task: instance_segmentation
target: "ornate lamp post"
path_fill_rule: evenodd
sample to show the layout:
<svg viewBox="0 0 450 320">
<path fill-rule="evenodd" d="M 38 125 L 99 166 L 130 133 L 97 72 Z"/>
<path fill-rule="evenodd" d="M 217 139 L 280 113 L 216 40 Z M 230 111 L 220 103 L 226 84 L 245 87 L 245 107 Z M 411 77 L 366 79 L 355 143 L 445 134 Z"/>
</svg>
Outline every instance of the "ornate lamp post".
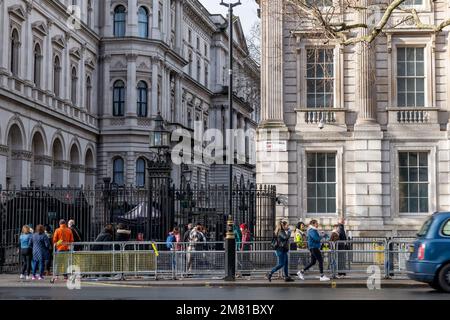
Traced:
<svg viewBox="0 0 450 320">
<path fill-rule="evenodd" d="M 170 179 L 170 138 L 171 132 L 164 126 L 164 120 L 159 111 L 154 120 L 154 124 L 153 128 L 150 132 L 149 141 L 149 146 L 151 150 L 154 150 L 154 158 L 149 161 L 147 169 L 148 171 L 148 186 L 149 186 L 147 211 L 148 218 L 147 239 L 152 240 L 149 238 L 154 236 L 153 229 L 153 191 L 154 187 L 158 188 L 162 179 L 167 178 L 166 184 Z M 160 230 L 161 234 L 167 230 Z M 169 185 L 165 186 L 169 188 Z"/>
<path fill-rule="evenodd" d="M 230 162 L 229 167 L 229 213 L 227 221 L 227 229 L 225 243 L 226 254 L 225 259 L 226 275 L 224 279 L 226 281 L 235 281 L 235 264 L 236 254 L 235 239 L 233 231 L 233 225 L 234 225 L 232 213 L 233 199 L 232 195 L 233 187 L 233 174 L 234 152 L 234 143 L 232 142 L 233 118 L 233 8 L 241 4 L 241 1 L 227 3 L 221 0 L 221 5 L 228 7 L 228 22 L 229 44 L 229 84 L 228 88 L 229 110 L 229 130 L 230 128 L 229 159 Z"/>
</svg>

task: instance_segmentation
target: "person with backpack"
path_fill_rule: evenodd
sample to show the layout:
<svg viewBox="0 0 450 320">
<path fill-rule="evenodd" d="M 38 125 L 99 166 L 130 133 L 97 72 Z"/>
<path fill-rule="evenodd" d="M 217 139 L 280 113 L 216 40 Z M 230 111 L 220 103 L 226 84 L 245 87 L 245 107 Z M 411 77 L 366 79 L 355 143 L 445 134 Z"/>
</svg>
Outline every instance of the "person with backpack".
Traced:
<svg viewBox="0 0 450 320">
<path fill-rule="evenodd" d="M 284 276 L 284 281 L 289 282 L 295 281 L 289 276 L 288 265 L 289 267 L 288 261 L 289 241 L 291 233 L 288 223 L 285 221 L 280 220 L 277 224 L 272 242 L 272 246 L 276 253 L 278 262 L 276 266 L 265 276 L 270 282 L 274 273 L 283 268 Z"/>
<path fill-rule="evenodd" d="M 318 229 L 319 225 L 317 220 L 311 220 L 309 228 L 307 234 L 308 247 L 310 251 L 311 255 L 311 262 L 304 269 L 300 270 L 297 274 L 300 280 L 304 280 L 304 273 L 308 270 L 318 262 L 319 263 L 320 277 L 320 281 L 329 281 L 330 279 L 324 275 L 323 266 L 323 258 L 320 249 L 322 245 L 321 241 L 323 237 L 319 233 Z"/>
<path fill-rule="evenodd" d="M 174 227 L 173 231 L 169 232 L 169 233 L 166 239 L 166 248 L 172 252 L 172 261 L 173 279 L 177 278 L 176 277 L 175 275 L 176 261 L 176 251 L 181 249 L 180 248 L 177 244 L 180 239 L 180 231 L 178 227 Z"/>
</svg>

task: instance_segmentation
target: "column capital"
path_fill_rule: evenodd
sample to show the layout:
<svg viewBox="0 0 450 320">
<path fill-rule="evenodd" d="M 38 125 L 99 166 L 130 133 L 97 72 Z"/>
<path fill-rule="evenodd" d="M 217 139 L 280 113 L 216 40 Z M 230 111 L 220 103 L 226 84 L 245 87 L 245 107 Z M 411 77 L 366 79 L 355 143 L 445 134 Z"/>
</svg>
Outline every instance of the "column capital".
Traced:
<svg viewBox="0 0 450 320">
<path fill-rule="evenodd" d="M 137 59 L 139 55 L 134 53 L 128 53 L 126 54 L 125 55 L 125 56 L 127 60 L 127 62 L 136 62 Z"/>
</svg>

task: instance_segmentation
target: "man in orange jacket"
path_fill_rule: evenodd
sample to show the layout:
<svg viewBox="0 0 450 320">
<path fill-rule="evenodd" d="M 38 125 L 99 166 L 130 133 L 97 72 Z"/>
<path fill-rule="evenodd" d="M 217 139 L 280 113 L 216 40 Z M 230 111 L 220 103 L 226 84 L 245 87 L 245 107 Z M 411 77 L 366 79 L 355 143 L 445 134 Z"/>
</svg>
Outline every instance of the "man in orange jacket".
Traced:
<svg viewBox="0 0 450 320">
<path fill-rule="evenodd" d="M 69 244 L 74 242 L 72 231 L 68 228 L 65 220 L 61 219 L 59 222 L 60 227 L 55 231 L 53 238 L 53 242 L 56 246 L 56 250 L 59 252 L 64 251 L 68 251 L 70 246 L 71 245 Z"/>
</svg>

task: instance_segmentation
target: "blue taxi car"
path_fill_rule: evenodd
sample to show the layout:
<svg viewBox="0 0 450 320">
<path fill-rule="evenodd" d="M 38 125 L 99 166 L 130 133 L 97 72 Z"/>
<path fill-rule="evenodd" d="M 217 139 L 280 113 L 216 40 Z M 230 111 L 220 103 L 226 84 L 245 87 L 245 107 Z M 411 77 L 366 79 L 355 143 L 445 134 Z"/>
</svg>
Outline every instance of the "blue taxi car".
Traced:
<svg viewBox="0 0 450 320">
<path fill-rule="evenodd" d="M 420 282 L 428 283 L 433 288 L 441 291 L 450 292 L 450 212 L 439 212 L 434 214 L 426 220 L 418 234 L 416 239 L 410 248 L 410 256 L 407 262 L 407 270 L 409 278 Z"/>
</svg>

